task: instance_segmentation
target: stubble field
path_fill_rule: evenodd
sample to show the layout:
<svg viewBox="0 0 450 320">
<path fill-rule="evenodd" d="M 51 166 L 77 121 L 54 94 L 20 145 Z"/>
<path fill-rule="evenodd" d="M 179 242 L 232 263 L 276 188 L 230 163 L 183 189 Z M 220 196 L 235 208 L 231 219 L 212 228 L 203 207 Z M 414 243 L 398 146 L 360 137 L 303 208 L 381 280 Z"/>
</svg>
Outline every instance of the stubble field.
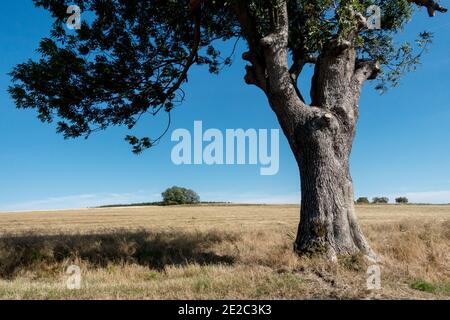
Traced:
<svg viewBox="0 0 450 320">
<path fill-rule="evenodd" d="M 298 257 L 291 252 L 299 217 L 299 208 L 295 206 L 271 206 L 217 205 L 186 207 L 137 207 L 18 213 L 0 213 L 0 299 L 324 299 L 450 299 L 450 206 L 388 205 L 357 206 L 357 211 L 360 222 L 373 248 L 382 259 L 380 263 L 382 288 L 378 290 L 367 290 L 367 270 L 371 263 L 359 256 L 345 257 L 335 264 L 316 258 Z M 65 272 L 70 264 L 81 267 L 81 289 L 69 290 L 66 283 L 68 276 Z"/>
</svg>

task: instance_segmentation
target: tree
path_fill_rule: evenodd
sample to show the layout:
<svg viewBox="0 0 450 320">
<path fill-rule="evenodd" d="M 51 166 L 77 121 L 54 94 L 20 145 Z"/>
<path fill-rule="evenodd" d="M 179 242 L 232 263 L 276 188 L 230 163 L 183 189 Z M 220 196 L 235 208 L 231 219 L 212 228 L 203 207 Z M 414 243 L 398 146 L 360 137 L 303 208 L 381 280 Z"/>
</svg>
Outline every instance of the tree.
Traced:
<svg viewBox="0 0 450 320">
<path fill-rule="evenodd" d="M 408 198 L 404 197 L 399 197 L 395 199 L 396 203 L 399 204 L 408 204 L 409 202 Z"/>
<path fill-rule="evenodd" d="M 359 204 L 370 204 L 370 202 L 368 198 L 366 197 L 361 197 L 357 199 L 356 203 Z"/>
<path fill-rule="evenodd" d="M 200 202 L 200 198 L 197 193 L 192 190 L 175 186 L 168 189 L 162 193 L 163 204 L 168 205 L 173 205 L 192 204 L 196 204 Z"/>
<path fill-rule="evenodd" d="M 373 197 L 372 203 L 375 204 L 388 204 L 389 202 L 389 198 L 385 197 L 375 197 L 374 199 Z"/>
<path fill-rule="evenodd" d="M 187 189 L 185 193 L 187 204 L 196 204 L 200 203 L 200 198 L 198 194 L 192 190 L 191 189 Z"/>
<path fill-rule="evenodd" d="M 90 11 L 93 18 L 88 22 L 84 20 L 80 29 L 74 32 L 65 30 L 68 0 L 34 0 L 35 4 L 49 10 L 55 19 L 50 38 L 43 39 L 39 48 L 41 59 L 20 64 L 12 72 L 13 84 L 9 90 L 18 107 L 36 109 L 42 122 L 50 122 L 57 118 L 57 130 L 67 138 L 86 136 L 110 126 L 126 125 L 131 130 L 140 118 L 166 111 L 170 122 L 171 111 L 184 99 L 183 85 L 188 79 L 189 70 L 196 65 L 207 65 L 211 73 L 219 73 L 223 65 L 230 65 L 233 55 L 223 58 L 218 48 L 218 42 L 245 39 L 249 50 L 242 55 L 249 64 L 246 68 L 245 82 L 260 89 L 277 118 L 300 168 L 301 200 L 301 220 L 294 248 L 298 254 L 325 254 L 334 261 L 337 256 L 359 253 L 375 257 L 357 222 L 354 209 L 353 187 L 349 169 L 349 162 L 359 111 L 358 102 L 363 85 L 368 80 L 379 80 L 376 88 L 383 91 L 391 85 L 396 85 L 404 72 L 413 70 L 433 37 L 428 31 L 421 33 L 415 45 L 407 43 L 396 46 L 393 38 L 411 18 L 415 4 L 426 7 L 431 15 L 446 11 L 433 0 L 231 0 L 226 1 L 204 0 L 127 0 L 76 0 L 82 11 Z M 136 154 L 158 143 L 163 135 L 155 139 L 130 135 L 126 137 Z M 297 82 L 306 66 L 314 67 L 309 100 Z M 379 6 L 383 14 L 380 29 L 372 30 L 368 26 L 367 12 L 373 5 Z"/>
</svg>

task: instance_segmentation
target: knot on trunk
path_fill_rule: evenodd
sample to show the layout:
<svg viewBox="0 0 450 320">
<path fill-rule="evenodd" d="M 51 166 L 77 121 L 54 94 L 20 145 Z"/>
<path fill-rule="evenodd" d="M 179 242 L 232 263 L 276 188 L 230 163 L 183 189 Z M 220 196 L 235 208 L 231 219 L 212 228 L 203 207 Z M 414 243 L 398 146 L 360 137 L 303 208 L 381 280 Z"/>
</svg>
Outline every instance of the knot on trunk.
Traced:
<svg viewBox="0 0 450 320">
<path fill-rule="evenodd" d="M 310 129 L 315 130 L 323 130 L 328 129 L 333 132 L 337 131 L 339 127 L 339 123 L 335 116 L 332 113 L 328 112 L 324 112 L 326 113 L 321 113 L 316 115 L 311 119 L 310 124 Z"/>
</svg>

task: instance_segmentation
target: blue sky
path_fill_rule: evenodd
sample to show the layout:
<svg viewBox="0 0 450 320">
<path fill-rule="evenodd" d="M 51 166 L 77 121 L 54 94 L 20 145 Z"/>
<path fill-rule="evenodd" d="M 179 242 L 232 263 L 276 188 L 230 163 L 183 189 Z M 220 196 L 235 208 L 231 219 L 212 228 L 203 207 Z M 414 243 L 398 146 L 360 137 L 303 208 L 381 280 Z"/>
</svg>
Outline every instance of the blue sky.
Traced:
<svg viewBox="0 0 450 320">
<path fill-rule="evenodd" d="M 66 141 L 55 133 L 55 127 L 39 123 L 34 111 L 16 110 L 6 90 L 11 81 L 7 75 L 15 65 L 34 56 L 40 38 L 48 35 L 51 19 L 45 11 L 34 8 L 31 0 L 18 0 L 3 2 L 0 23 L 0 211 L 73 208 L 115 203 L 127 203 L 159 200 L 161 191 L 172 185 L 186 186 L 198 191 L 203 200 L 254 203 L 299 203 L 299 178 L 296 164 L 285 140 L 281 138 L 279 174 L 272 176 L 260 176 L 258 166 L 175 166 L 169 158 L 174 144 L 168 134 L 161 144 L 139 156 L 133 155 L 123 138 L 127 133 L 126 129 L 116 128 L 95 135 L 88 139 Z M 425 29 L 435 33 L 435 43 L 417 71 L 406 76 L 399 87 L 381 96 L 368 84 L 365 88 L 360 104 L 360 121 L 352 156 L 351 166 L 356 196 L 394 196 L 404 195 L 417 202 L 450 203 L 450 76 L 450 15 L 440 15 L 430 20 L 422 10 L 407 29 L 406 37 L 412 37 Z M 233 67 L 224 70 L 220 76 L 213 76 L 203 69 L 194 69 L 186 87 L 187 101 L 174 112 L 172 130 L 179 128 L 192 129 L 194 120 L 202 120 L 204 128 L 244 128 L 269 129 L 278 128 L 278 124 L 264 97 L 256 88 L 243 84 L 244 64 L 237 55 Z M 157 136 L 165 123 L 164 114 L 160 118 L 146 119 L 140 123 L 137 133 Z"/>
</svg>

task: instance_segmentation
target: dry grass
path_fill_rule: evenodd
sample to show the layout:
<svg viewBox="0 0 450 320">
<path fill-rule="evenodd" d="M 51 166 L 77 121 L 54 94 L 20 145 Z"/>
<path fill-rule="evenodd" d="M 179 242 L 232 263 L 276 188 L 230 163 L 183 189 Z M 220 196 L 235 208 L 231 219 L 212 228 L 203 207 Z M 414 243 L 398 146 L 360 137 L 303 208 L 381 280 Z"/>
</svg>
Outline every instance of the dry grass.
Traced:
<svg viewBox="0 0 450 320">
<path fill-rule="evenodd" d="M 343 258 L 336 264 L 319 259 L 299 258 L 292 253 L 292 244 L 298 218 L 298 206 L 200 206 L 196 207 L 157 207 L 77 210 L 56 212 L 12 213 L 0 213 L 0 298 L 14 299 L 284 299 L 327 298 L 350 299 L 382 298 L 397 299 L 409 298 L 438 299 L 450 299 L 450 206 L 360 206 L 357 210 L 362 225 L 375 251 L 382 256 L 382 290 L 368 292 L 366 284 L 368 262 L 358 256 Z M 68 290 L 65 285 L 66 276 L 63 271 L 73 263 L 82 268 L 82 290 Z"/>
</svg>

